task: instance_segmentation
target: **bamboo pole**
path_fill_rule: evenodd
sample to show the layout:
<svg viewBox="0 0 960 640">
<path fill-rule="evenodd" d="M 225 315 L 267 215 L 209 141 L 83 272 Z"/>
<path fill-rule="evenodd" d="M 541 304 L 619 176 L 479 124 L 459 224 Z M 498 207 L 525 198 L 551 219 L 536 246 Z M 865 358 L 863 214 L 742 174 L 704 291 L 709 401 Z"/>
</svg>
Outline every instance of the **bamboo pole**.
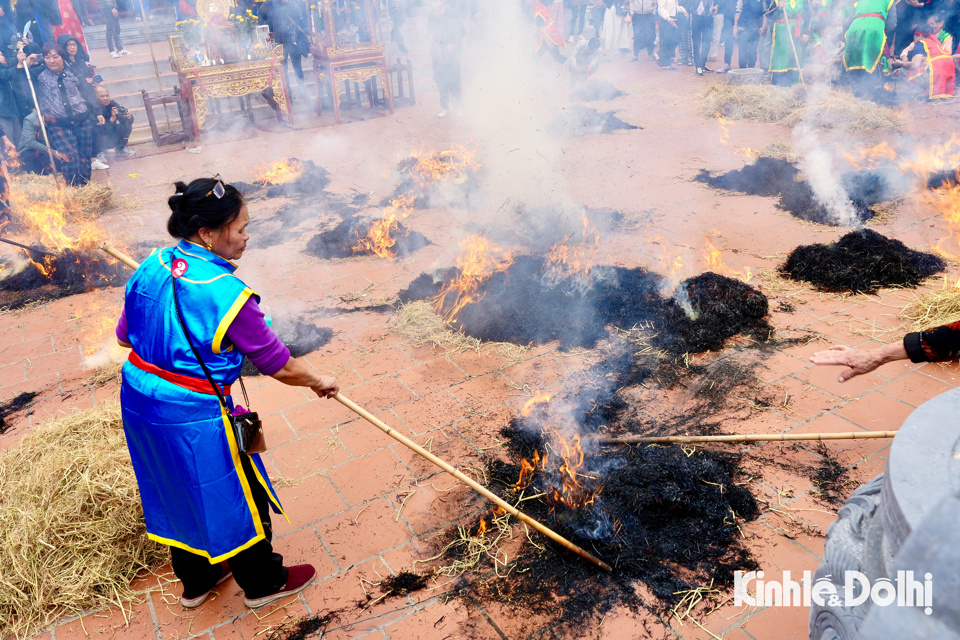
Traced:
<svg viewBox="0 0 960 640">
<path fill-rule="evenodd" d="M 135 270 L 141 265 L 128 255 L 121 251 L 107 244 L 101 245 L 101 250 L 118 260 L 127 266 Z"/>
<path fill-rule="evenodd" d="M 339 393 L 332 397 L 388 435 L 453 476 L 485 498 L 554 541 L 607 572 L 612 571 L 612 567 L 588 552 L 522 512 L 452 466 L 396 431 L 355 403 Z"/>
<path fill-rule="evenodd" d="M 375 426 L 388 435 L 453 476 L 479 494 L 503 509 L 521 521 L 529 525 L 546 536 L 607 572 L 612 571 L 612 567 L 583 549 L 517 509 L 449 464 L 394 430 L 367 411 L 338 392 L 333 398 Z M 102 250 L 133 269 L 139 268 L 139 264 L 128 255 L 108 245 L 102 245 Z"/>
<path fill-rule="evenodd" d="M 45 251 L 41 250 L 4 238 L 0 237 L 0 242 L 19 247 L 30 252 L 42 255 L 56 258 L 58 255 Z"/>
<path fill-rule="evenodd" d="M 695 436 L 600 436 L 595 439 L 600 444 L 674 443 L 744 442 L 797 441 L 854 440 L 859 439 L 886 438 L 895 438 L 897 431 L 864 432 L 781 434 L 751 434 L 729 435 Z"/>
</svg>

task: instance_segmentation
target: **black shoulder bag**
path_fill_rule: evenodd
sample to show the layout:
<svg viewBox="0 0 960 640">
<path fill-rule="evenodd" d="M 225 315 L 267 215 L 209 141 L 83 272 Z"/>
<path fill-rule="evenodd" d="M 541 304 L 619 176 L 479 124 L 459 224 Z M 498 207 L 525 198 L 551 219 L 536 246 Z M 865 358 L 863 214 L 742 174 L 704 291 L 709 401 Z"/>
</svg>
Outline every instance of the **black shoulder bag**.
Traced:
<svg viewBox="0 0 960 640">
<path fill-rule="evenodd" d="M 211 374 L 193 343 L 183 318 L 180 307 L 176 283 L 177 278 L 172 275 L 173 294 L 177 316 L 181 328 L 194 355 L 197 359 L 207 379 L 213 388 L 223 409 L 229 420 L 234 433 L 239 451 L 243 454 L 261 453 L 266 451 L 266 444 L 261 422 L 256 412 L 249 412 L 236 415 L 230 410 L 221 391 L 220 387 L 213 379 Z M 241 377 L 238 378 L 247 409 L 249 409 L 249 400 Z"/>
</svg>

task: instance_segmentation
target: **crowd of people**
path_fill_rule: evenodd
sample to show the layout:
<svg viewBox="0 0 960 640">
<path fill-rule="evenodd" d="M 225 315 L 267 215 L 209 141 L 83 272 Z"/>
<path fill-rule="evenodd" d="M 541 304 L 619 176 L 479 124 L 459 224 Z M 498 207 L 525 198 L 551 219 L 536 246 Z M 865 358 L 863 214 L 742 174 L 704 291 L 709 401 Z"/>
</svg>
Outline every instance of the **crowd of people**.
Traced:
<svg viewBox="0 0 960 640">
<path fill-rule="evenodd" d="M 762 68 L 772 84 L 790 86 L 803 79 L 804 70 L 819 75 L 824 68 L 835 65 L 842 72 L 839 77 L 863 97 L 876 96 L 896 85 L 892 80 L 903 79 L 920 96 L 932 99 L 953 96 L 957 61 L 955 32 L 960 29 L 960 0 L 522 0 L 537 31 L 537 50 L 549 50 L 554 57 L 575 69 L 596 67 L 589 49 L 631 51 L 635 62 L 645 49 L 647 58 L 668 71 L 684 66 L 694 67 L 696 75 L 729 72 L 736 64 L 740 69 Z M 566 59 L 583 55 L 587 65 Z"/>
<path fill-rule="evenodd" d="M 25 37 L 14 40 L 6 55 L 0 50 L 0 132 L 3 142 L 2 150 L 8 169 L 47 174 L 54 167 L 71 185 L 82 185 L 90 181 L 92 169 L 108 169 L 108 155 L 133 156 L 135 151 L 126 147 L 134 124 L 132 114 L 114 100 L 91 64 L 89 56 L 79 39 L 69 34 L 63 34 L 55 41 L 49 41 L 41 46 Z"/>
</svg>

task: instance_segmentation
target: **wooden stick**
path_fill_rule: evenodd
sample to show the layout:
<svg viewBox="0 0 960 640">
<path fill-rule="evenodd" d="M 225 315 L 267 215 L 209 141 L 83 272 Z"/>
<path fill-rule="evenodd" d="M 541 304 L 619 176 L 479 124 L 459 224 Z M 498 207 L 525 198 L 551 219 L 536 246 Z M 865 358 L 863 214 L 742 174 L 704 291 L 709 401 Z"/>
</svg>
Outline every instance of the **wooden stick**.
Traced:
<svg viewBox="0 0 960 640">
<path fill-rule="evenodd" d="M 612 567 L 542 524 L 523 513 L 481 485 L 452 466 L 396 431 L 343 395 L 339 393 L 332 397 L 388 435 L 453 476 L 479 494 L 506 511 L 521 521 L 529 525 L 549 538 L 558 543 L 607 572 L 611 571 Z"/>
<path fill-rule="evenodd" d="M 128 255 L 118 250 L 107 244 L 101 245 L 101 250 L 118 260 L 127 266 L 135 270 L 141 265 Z"/>
<path fill-rule="evenodd" d="M 0 242 L 4 242 L 4 243 L 19 247 L 28 251 L 33 252 L 37 254 L 48 256 L 56 258 L 58 256 L 52 253 L 34 248 L 5 238 L 0 237 Z"/>
<path fill-rule="evenodd" d="M 895 438 L 897 431 L 863 432 L 786 434 L 751 434 L 729 435 L 699 436 L 600 436 L 595 439 L 600 444 L 666 443 L 743 442 L 790 441 L 812 441 L 863 439 L 880 438 Z"/>
</svg>

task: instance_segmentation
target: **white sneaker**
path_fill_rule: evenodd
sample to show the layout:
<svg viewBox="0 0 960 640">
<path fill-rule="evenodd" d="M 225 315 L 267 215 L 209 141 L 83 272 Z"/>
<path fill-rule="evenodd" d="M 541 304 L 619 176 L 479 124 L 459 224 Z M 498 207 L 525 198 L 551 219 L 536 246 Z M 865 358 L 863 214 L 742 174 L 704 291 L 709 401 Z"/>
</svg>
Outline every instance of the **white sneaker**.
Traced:
<svg viewBox="0 0 960 640">
<path fill-rule="evenodd" d="M 119 58 L 121 54 L 116 51 L 112 51 L 111 50 L 110 55 L 112 58 Z"/>
<path fill-rule="evenodd" d="M 106 156 L 106 152 L 102 151 L 96 156 L 97 160 L 102 163 L 105 164 L 107 163 Z"/>
<path fill-rule="evenodd" d="M 95 170 L 105 170 L 109 169 L 109 166 L 103 162 L 98 158 L 94 158 L 91 163 L 91 168 Z"/>
<path fill-rule="evenodd" d="M 129 148 L 125 148 L 121 150 L 120 154 L 127 157 L 132 157 L 136 155 L 136 150 L 134 150 Z"/>
<path fill-rule="evenodd" d="M 125 49 L 122 49 L 119 53 L 119 55 L 123 56 L 132 55 L 132 53 Z"/>
<path fill-rule="evenodd" d="M 439 118 L 443 118 L 447 117 L 448 113 L 449 112 L 445 109 L 444 109 L 439 112 L 437 117 Z"/>
</svg>

